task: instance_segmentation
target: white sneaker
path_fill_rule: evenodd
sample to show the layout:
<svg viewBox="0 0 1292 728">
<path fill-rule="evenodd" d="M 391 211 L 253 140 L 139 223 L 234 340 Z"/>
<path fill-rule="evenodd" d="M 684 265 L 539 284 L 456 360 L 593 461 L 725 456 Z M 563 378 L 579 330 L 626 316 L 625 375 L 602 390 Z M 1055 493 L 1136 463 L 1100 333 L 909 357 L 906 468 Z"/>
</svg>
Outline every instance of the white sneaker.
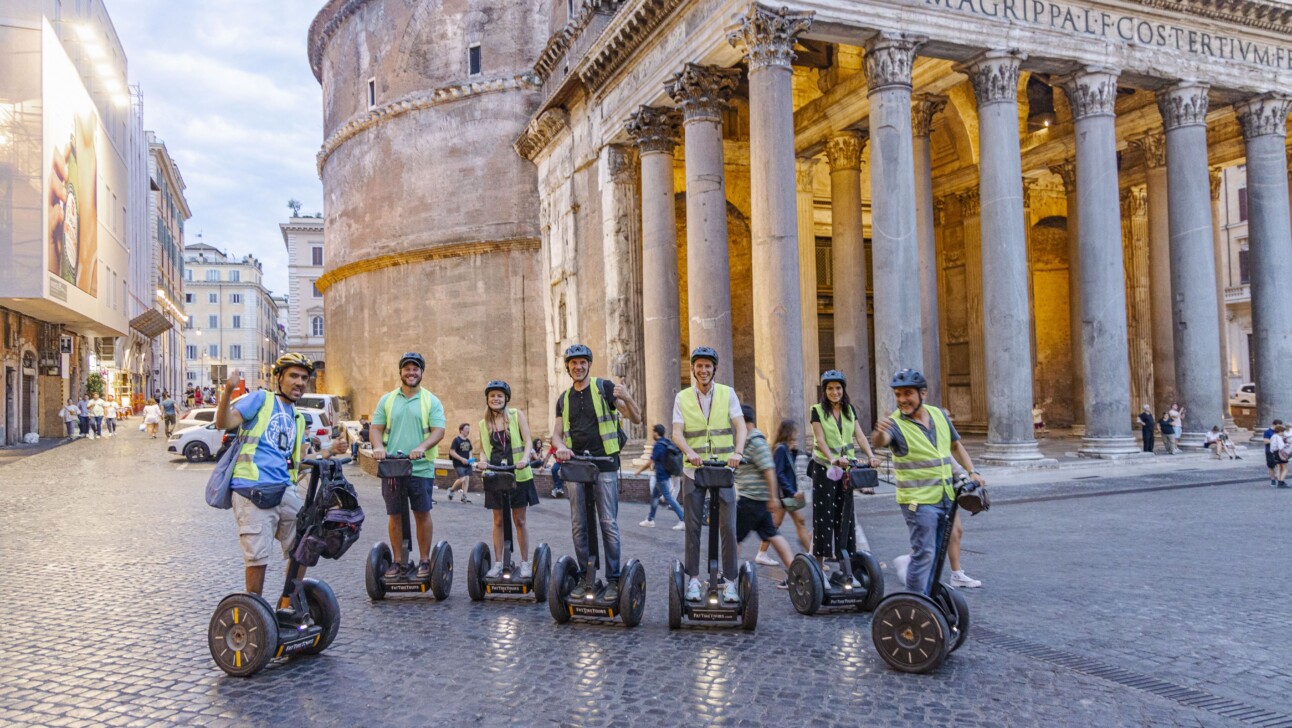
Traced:
<svg viewBox="0 0 1292 728">
<path fill-rule="evenodd" d="M 683 531 L 686 527 L 684 521 L 680 521 L 670 530 L 679 531 Z"/>
<path fill-rule="evenodd" d="M 655 524 L 654 520 L 650 519 L 646 519 L 639 523 L 639 527 L 650 528 L 654 528 Z"/>
<path fill-rule="evenodd" d="M 951 572 L 950 581 L 952 586 L 960 588 L 978 588 L 982 586 L 982 582 L 967 576 L 963 570 Z"/>
<path fill-rule="evenodd" d="M 907 572 L 911 559 L 910 554 L 904 554 L 897 557 L 893 560 L 893 566 L 900 582 L 905 584 L 906 580 Z"/>
<path fill-rule="evenodd" d="M 722 596 L 722 601 L 729 603 L 735 603 L 739 601 L 739 597 L 737 591 L 737 585 L 735 581 L 727 580 L 724 585 Z"/>
<path fill-rule="evenodd" d="M 532 578 L 533 574 L 533 570 L 531 562 L 526 561 L 522 561 L 520 565 L 520 578 L 525 579 Z"/>
<path fill-rule="evenodd" d="M 500 562 L 494 564 L 488 572 L 487 571 L 486 577 L 491 578 L 496 578 L 500 576 L 504 565 Z"/>
<path fill-rule="evenodd" d="M 693 577 L 689 580 L 685 595 L 685 599 L 688 601 L 699 601 L 701 597 L 701 586 L 699 580 Z"/>
<path fill-rule="evenodd" d="M 775 558 L 771 556 L 768 552 L 759 551 L 754 561 L 758 564 L 770 566 L 781 566 L 780 562 Z"/>
</svg>

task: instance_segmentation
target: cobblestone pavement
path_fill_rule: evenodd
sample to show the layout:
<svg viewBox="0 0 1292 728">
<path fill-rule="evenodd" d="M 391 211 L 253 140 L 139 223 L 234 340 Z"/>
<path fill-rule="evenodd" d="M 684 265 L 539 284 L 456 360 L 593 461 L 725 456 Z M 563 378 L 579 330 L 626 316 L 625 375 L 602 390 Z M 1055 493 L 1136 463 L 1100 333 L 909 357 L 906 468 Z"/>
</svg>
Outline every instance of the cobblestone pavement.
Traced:
<svg viewBox="0 0 1292 728">
<path fill-rule="evenodd" d="M 0 628 L 0 724 L 83 725 L 611 725 L 1086 725 L 1279 725 L 1292 720 L 1292 641 L 1286 627 L 1292 492 L 1272 490 L 1257 467 L 1036 488 L 1012 487 L 991 512 L 967 521 L 965 568 L 987 586 L 967 594 L 977 632 L 934 676 L 909 676 L 886 669 L 871 645 L 869 615 L 798 616 L 774 584 L 782 570 L 761 566 L 761 622 L 757 631 L 668 631 L 663 575 L 683 542 L 665 511 L 656 530 L 638 528 L 646 506 L 623 505 L 624 554 L 642 559 L 648 574 L 647 615 L 639 628 L 553 624 L 545 606 L 469 602 L 461 574 L 471 545 L 487 537 L 488 518 L 480 504 L 437 503 L 436 536 L 452 543 L 459 572 L 448 601 L 369 601 L 363 587 L 364 554 L 385 532 L 378 483 L 353 471 L 368 517 L 363 539 L 343 559 L 312 570 L 335 588 L 344 616 L 338 640 L 324 655 L 275 664 L 252 679 L 227 678 L 213 665 L 206 647 L 206 625 L 218 599 L 241 586 L 242 572 L 232 515 L 207 508 L 201 494 L 209 467 L 169 460 L 161 443 L 126 430 L 113 440 L 75 442 L 0 468 L 0 589 L 5 609 Z M 860 517 L 876 555 L 885 563 L 905 548 L 905 529 L 890 497 L 859 500 Z M 530 511 L 533 532 L 559 555 L 570 552 L 567 503 L 547 501 Z M 1099 492 L 1248 478 L 1239 484 L 1068 498 L 1074 490 Z"/>
</svg>

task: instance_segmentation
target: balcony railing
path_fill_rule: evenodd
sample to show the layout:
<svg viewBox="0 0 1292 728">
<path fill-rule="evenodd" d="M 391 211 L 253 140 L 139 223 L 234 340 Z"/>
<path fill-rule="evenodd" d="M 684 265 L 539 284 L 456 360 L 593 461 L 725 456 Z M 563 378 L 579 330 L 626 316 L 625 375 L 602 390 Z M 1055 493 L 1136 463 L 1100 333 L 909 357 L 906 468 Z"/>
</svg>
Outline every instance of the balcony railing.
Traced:
<svg viewBox="0 0 1292 728">
<path fill-rule="evenodd" d="M 1237 286 L 1229 286 L 1224 289 L 1224 299 L 1226 304 L 1235 303 L 1250 302 L 1250 285 L 1241 285 Z"/>
</svg>

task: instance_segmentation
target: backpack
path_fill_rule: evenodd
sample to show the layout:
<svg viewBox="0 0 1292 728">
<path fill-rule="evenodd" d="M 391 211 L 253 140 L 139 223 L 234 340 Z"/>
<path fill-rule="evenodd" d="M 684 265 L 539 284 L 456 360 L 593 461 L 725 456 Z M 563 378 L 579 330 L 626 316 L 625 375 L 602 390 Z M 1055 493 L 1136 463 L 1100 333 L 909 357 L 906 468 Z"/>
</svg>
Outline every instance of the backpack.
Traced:
<svg viewBox="0 0 1292 728">
<path fill-rule="evenodd" d="M 679 476 L 683 474 L 685 459 L 681 450 L 670 440 L 666 438 L 660 438 L 665 445 L 666 451 L 664 466 L 665 471 L 671 476 Z"/>
</svg>

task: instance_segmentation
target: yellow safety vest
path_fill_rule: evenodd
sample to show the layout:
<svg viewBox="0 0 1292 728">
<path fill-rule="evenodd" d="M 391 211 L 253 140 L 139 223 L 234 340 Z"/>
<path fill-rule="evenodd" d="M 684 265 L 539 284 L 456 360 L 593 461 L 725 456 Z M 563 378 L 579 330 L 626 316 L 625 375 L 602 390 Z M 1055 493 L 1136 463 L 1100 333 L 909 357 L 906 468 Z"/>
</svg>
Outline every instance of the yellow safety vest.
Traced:
<svg viewBox="0 0 1292 728">
<path fill-rule="evenodd" d="M 857 449 L 855 441 L 855 411 L 850 410 L 841 412 L 841 424 L 819 404 L 814 404 L 810 410 L 817 413 L 824 436 L 826 446 L 838 457 L 855 458 Z M 824 452 L 814 438 L 813 451 L 813 457 L 816 462 L 822 465 L 830 465 Z"/>
<path fill-rule="evenodd" d="M 714 383 L 711 406 L 707 420 L 700 406 L 698 390 L 694 387 L 687 387 L 678 394 L 678 402 L 683 418 L 683 435 L 689 446 L 704 460 L 717 459 L 726 460 L 735 450 L 734 430 L 729 411 L 732 389 L 726 385 Z"/>
<path fill-rule="evenodd" d="M 394 397 L 401 393 L 402 388 L 397 388 L 383 396 L 381 403 L 385 418 L 385 426 L 383 430 L 383 445 L 389 442 L 392 429 L 392 417 Z M 421 413 L 421 420 L 423 429 L 422 440 L 429 436 L 430 430 L 429 418 L 431 407 L 431 393 L 424 388 L 419 387 L 418 395 Z M 434 452 L 438 453 L 438 446 Z"/>
<path fill-rule="evenodd" d="M 608 408 L 600 392 L 600 380 L 594 377 L 590 381 L 591 394 L 599 432 L 606 456 L 613 455 L 619 453 L 619 421 L 617 412 L 612 405 Z M 570 430 L 570 397 L 572 388 L 565 391 L 563 395 L 562 420 L 565 446 L 569 448 L 573 448 Z"/>
<path fill-rule="evenodd" d="M 266 390 L 264 400 L 256 416 L 253 426 L 247 434 L 247 438 L 240 448 L 235 461 L 232 478 L 253 482 L 259 482 L 259 470 L 254 460 L 262 437 L 268 428 L 273 412 L 276 395 Z M 296 434 L 292 457 L 288 464 L 289 477 L 292 483 L 296 482 L 302 451 L 302 447 L 306 426 L 303 414 L 295 410 Z"/>
<path fill-rule="evenodd" d="M 517 410 L 513 408 L 507 408 L 508 430 L 511 447 L 511 465 L 519 465 L 525 453 L 526 448 L 520 432 Z M 488 426 L 487 419 L 481 419 L 480 424 L 481 439 L 485 461 L 488 462 L 492 456 L 492 432 Z M 532 470 L 527 463 L 524 468 L 518 467 L 515 471 L 515 482 L 522 483 L 532 480 Z"/>
<path fill-rule="evenodd" d="M 904 437 L 908 452 L 902 456 L 893 458 L 896 477 L 896 499 L 898 504 L 936 504 L 942 502 L 944 497 L 953 498 L 950 427 L 940 408 L 925 406 L 933 424 L 937 442 L 936 447 L 918 424 L 902 417 L 899 409 L 889 415 Z"/>
</svg>

